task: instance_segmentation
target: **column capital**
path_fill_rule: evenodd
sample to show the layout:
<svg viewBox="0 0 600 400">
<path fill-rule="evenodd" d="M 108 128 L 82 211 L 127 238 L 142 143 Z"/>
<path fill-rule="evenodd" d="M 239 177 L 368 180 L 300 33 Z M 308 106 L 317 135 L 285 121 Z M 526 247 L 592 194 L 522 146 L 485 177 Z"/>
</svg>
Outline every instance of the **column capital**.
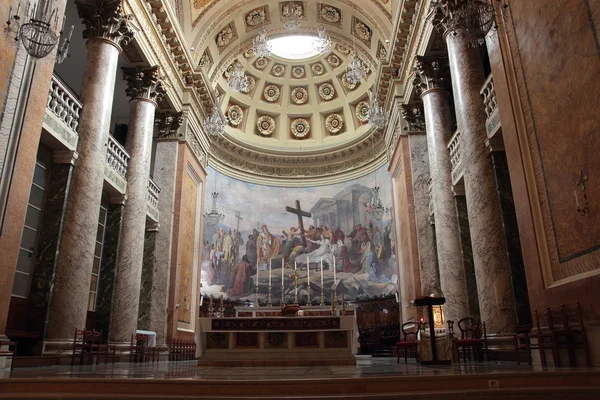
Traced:
<svg viewBox="0 0 600 400">
<path fill-rule="evenodd" d="M 418 104 L 401 104 L 401 114 L 405 121 L 407 122 L 408 126 L 406 129 L 410 132 L 425 132 L 425 119 L 424 115 L 423 106 Z"/>
<path fill-rule="evenodd" d="M 162 140 L 167 139 L 178 139 L 178 130 L 182 125 L 184 121 L 183 112 L 176 113 L 166 112 L 157 112 L 155 115 L 155 125 L 158 129 L 158 133 L 157 138 Z"/>
<path fill-rule="evenodd" d="M 122 8 L 123 4 L 123 0 L 75 0 L 79 17 L 85 26 L 83 33 L 83 39 L 89 39 L 98 38 L 107 40 L 121 50 L 121 44 L 126 45 L 132 40 L 136 30 L 130 22 L 133 16 L 124 14 Z"/>
<path fill-rule="evenodd" d="M 414 70 L 415 72 L 413 84 L 420 92 L 421 96 L 425 95 L 428 91 L 436 89 L 445 89 L 448 76 L 448 66 L 446 58 L 435 56 L 432 57 L 416 56 Z"/>
<path fill-rule="evenodd" d="M 434 19 L 434 23 L 439 31 L 446 35 L 451 34 L 456 35 L 460 32 L 467 35 L 472 42 L 479 44 L 483 43 L 485 36 L 495 23 L 495 10 L 493 6 L 484 0 L 432 0 L 428 17 Z"/>
<path fill-rule="evenodd" d="M 126 94 L 132 99 L 145 99 L 156 103 L 160 102 L 165 95 L 165 90 L 163 86 L 162 77 L 159 72 L 159 66 L 155 66 L 151 67 L 122 67 L 123 74 L 128 86 L 126 89 Z"/>
</svg>

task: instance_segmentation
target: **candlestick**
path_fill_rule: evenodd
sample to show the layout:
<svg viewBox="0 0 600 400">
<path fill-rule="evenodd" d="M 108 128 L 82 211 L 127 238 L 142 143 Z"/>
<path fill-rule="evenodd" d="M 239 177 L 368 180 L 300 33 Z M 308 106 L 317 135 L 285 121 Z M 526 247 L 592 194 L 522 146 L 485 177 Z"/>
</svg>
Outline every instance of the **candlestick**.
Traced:
<svg viewBox="0 0 600 400">
<path fill-rule="evenodd" d="M 269 288 L 271 285 L 271 279 L 272 263 L 272 259 L 270 259 L 269 262 Z"/>
<path fill-rule="evenodd" d="M 298 293 L 297 280 L 298 276 L 296 271 L 294 271 L 294 282 L 295 286 L 294 301 L 294 306 L 298 306 Z"/>
<path fill-rule="evenodd" d="M 214 315 L 214 307 L 213 298 L 211 295 L 210 297 L 208 309 L 208 315 L 211 319 Z"/>
<path fill-rule="evenodd" d="M 320 302 L 320 306 L 325 306 L 324 297 L 324 290 L 323 285 L 321 285 Z"/>
<path fill-rule="evenodd" d="M 311 304 L 311 292 L 310 283 L 308 284 L 307 295 L 307 305 L 310 306 Z"/>
<path fill-rule="evenodd" d="M 308 284 L 310 287 L 310 268 L 309 259 L 308 255 L 306 260 L 307 268 L 307 274 Z"/>
<path fill-rule="evenodd" d="M 342 316 L 344 316 L 346 311 L 345 304 L 345 298 L 344 293 L 342 293 L 342 297 L 341 302 L 342 300 L 341 309 L 340 311 Z"/>
<path fill-rule="evenodd" d="M 259 307 L 258 296 L 258 288 L 259 290 L 258 284 L 255 289 L 256 289 L 255 292 L 255 298 L 254 307 Z"/>
<path fill-rule="evenodd" d="M 271 299 L 271 286 L 269 283 L 268 292 L 268 296 L 267 307 L 271 307 L 272 306 Z"/>
<path fill-rule="evenodd" d="M 223 295 L 221 295 L 220 298 L 219 315 L 220 318 L 223 318 L 224 316 L 224 310 L 223 299 Z"/>
<path fill-rule="evenodd" d="M 334 282 L 334 286 L 335 288 L 336 280 L 336 259 L 334 255 L 333 257 L 333 270 Z"/>
<path fill-rule="evenodd" d="M 332 292 L 331 307 L 331 315 L 334 316 L 335 316 L 336 312 L 336 296 L 335 292 Z"/>
<path fill-rule="evenodd" d="M 323 260 L 321 256 L 320 263 L 320 272 L 321 282 L 321 286 L 323 286 Z"/>
</svg>

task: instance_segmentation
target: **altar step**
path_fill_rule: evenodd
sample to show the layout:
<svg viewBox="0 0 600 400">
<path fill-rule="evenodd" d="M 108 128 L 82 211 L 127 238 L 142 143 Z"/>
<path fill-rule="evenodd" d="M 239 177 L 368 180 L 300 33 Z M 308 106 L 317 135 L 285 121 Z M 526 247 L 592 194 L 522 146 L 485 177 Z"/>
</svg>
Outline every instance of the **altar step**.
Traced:
<svg viewBox="0 0 600 400">
<path fill-rule="evenodd" d="M 375 357 L 379 358 L 384 357 L 394 357 L 395 355 L 395 349 L 391 346 L 389 346 L 382 349 L 375 350 L 371 353 L 372 357 L 376 358 Z"/>
</svg>

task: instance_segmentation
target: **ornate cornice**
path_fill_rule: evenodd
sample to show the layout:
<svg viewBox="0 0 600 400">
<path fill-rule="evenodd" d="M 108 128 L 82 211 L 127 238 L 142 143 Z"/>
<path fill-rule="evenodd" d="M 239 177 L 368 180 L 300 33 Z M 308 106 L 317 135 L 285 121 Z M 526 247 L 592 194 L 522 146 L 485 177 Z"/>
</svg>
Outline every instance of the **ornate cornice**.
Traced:
<svg viewBox="0 0 600 400">
<path fill-rule="evenodd" d="M 402 116 L 407 123 L 407 127 L 404 128 L 409 132 L 421 132 L 425 131 L 425 121 L 423 109 L 421 105 L 416 104 L 412 104 L 408 105 L 402 104 L 401 107 L 401 112 Z"/>
<path fill-rule="evenodd" d="M 165 95 L 165 90 L 163 86 L 163 79 L 160 74 L 158 65 L 151 67 L 133 67 L 135 68 L 125 67 L 122 68 L 124 78 L 127 84 L 126 93 L 131 99 L 146 99 L 157 103 L 161 101 Z"/>
<path fill-rule="evenodd" d="M 413 83 L 416 88 L 422 93 L 428 90 L 436 89 L 440 89 L 445 87 L 448 75 L 447 64 L 446 60 L 440 57 L 432 57 L 416 56 L 414 69 L 415 73 L 415 79 Z"/>
<path fill-rule="evenodd" d="M 182 126 L 184 119 L 182 111 L 178 113 L 164 112 L 156 112 L 155 115 L 155 125 L 157 128 L 158 132 L 156 140 L 178 139 L 178 129 Z"/>
<path fill-rule="evenodd" d="M 108 40 L 113 43 L 118 47 L 128 44 L 132 39 L 135 33 L 135 28 L 130 24 L 131 16 L 124 13 L 122 9 L 123 0 L 76 0 L 75 3 L 77 7 L 78 15 L 85 27 L 83 34 L 84 39 L 102 38 Z"/>
</svg>

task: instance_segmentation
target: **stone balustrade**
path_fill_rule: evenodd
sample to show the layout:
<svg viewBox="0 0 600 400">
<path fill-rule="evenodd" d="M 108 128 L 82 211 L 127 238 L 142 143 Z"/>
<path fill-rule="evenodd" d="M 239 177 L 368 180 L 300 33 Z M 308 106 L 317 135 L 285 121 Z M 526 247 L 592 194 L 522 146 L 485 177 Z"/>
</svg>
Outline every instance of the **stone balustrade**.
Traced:
<svg viewBox="0 0 600 400">
<path fill-rule="evenodd" d="M 71 129 L 76 133 L 78 127 L 82 104 L 79 100 L 77 95 L 72 92 L 60 79 L 56 74 L 53 74 L 51 81 L 47 106 L 48 109 Z"/>
<path fill-rule="evenodd" d="M 120 177 L 126 178 L 127 169 L 128 161 L 130 157 L 124 147 L 115 140 L 112 135 L 109 135 L 106 157 L 106 162 Z"/>
<path fill-rule="evenodd" d="M 486 80 L 480 91 L 480 93 L 483 98 L 486 116 L 486 129 L 489 138 L 493 137 L 500 127 L 500 120 L 493 78 L 491 73 Z"/>
<path fill-rule="evenodd" d="M 158 205 L 158 201 L 159 195 L 161 190 L 151 178 L 149 181 L 148 189 L 147 206 L 148 207 L 147 211 L 147 215 L 151 218 L 156 222 L 158 222 L 159 214 Z"/>
<path fill-rule="evenodd" d="M 461 151 L 461 136 L 459 131 L 457 130 L 452 137 L 449 142 L 447 146 L 450 153 L 451 162 L 452 168 L 452 182 L 455 186 L 463 176 L 463 163 Z"/>
</svg>

